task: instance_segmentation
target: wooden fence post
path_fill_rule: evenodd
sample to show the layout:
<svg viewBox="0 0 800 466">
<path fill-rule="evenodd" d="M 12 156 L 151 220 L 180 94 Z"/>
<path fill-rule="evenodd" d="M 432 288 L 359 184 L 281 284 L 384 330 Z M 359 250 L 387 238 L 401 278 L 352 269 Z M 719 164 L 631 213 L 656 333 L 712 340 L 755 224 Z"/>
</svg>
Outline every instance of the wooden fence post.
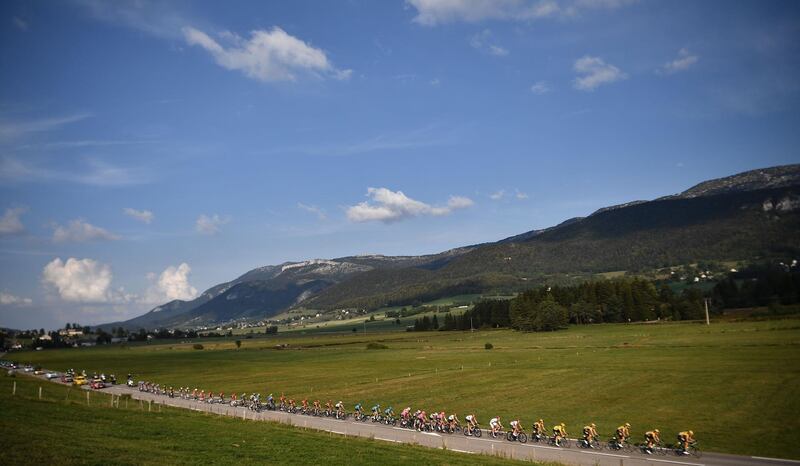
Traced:
<svg viewBox="0 0 800 466">
<path fill-rule="evenodd" d="M 38 391 L 38 397 L 40 401 L 42 398 L 42 388 L 40 385 Z"/>
<path fill-rule="evenodd" d="M 16 381 L 14 381 L 13 384 L 12 392 L 12 396 L 15 396 L 16 392 Z"/>
</svg>

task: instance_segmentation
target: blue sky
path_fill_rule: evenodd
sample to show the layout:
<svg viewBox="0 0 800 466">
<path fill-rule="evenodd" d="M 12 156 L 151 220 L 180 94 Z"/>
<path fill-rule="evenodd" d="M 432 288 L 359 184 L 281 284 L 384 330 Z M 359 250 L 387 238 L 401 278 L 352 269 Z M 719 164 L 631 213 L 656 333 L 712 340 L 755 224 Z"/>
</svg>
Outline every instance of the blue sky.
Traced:
<svg viewBox="0 0 800 466">
<path fill-rule="evenodd" d="M 798 2 L 730 2 L 591 0 L 466 0 L 234 2 L 80 1 L 56 2 L 5 1 L 0 8 L 0 326 L 54 328 L 72 320 L 90 324 L 132 317 L 172 298 L 187 298 L 255 267 L 287 261 L 368 253 L 421 254 L 498 239 L 587 214 L 603 206 L 679 192 L 698 182 L 755 168 L 799 162 L 800 18 Z"/>
</svg>

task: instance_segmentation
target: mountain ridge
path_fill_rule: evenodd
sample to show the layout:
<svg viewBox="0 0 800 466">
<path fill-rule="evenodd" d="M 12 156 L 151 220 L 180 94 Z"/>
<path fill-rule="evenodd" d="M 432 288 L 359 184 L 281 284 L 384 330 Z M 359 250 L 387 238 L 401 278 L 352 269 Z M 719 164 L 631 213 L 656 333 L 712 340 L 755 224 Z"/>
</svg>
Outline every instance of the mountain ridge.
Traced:
<svg viewBox="0 0 800 466">
<path fill-rule="evenodd" d="M 267 317 L 299 305 L 320 309 L 330 309 L 337 306 L 370 307 L 405 301 L 410 296 L 426 297 L 445 293 L 478 292 L 488 289 L 521 288 L 528 282 L 552 273 L 597 273 L 607 266 L 634 268 L 639 264 L 657 264 L 699 256 L 752 255 L 773 254 L 781 248 L 795 252 L 800 246 L 789 234 L 799 231 L 800 191 L 800 181 L 800 164 L 754 170 L 699 183 L 680 193 L 647 201 L 635 201 L 599 209 L 586 217 L 571 218 L 552 227 L 530 231 L 493 242 L 462 247 L 424 256 L 389 256 L 369 254 L 329 259 L 316 259 L 265 266 L 251 270 L 230 281 L 211 287 L 192 301 L 170 301 L 132 320 L 104 325 L 125 327 L 188 326 Z M 763 239 L 777 239 L 776 246 L 771 248 Z M 670 237 L 660 238 L 659 231 Z"/>
</svg>

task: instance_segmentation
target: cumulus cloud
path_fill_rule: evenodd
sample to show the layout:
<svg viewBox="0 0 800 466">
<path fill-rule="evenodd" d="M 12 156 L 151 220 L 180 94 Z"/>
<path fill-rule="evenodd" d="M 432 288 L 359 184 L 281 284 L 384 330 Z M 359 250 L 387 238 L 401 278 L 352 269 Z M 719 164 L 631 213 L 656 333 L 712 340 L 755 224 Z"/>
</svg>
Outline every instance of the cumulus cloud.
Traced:
<svg viewBox="0 0 800 466">
<path fill-rule="evenodd" d="M 575 61 L 573 67 L 574 71 L 580 75 L 574 79 L 573 84 L 576 89 L 584 91 L 594 91 L 599 85 L 608 84 L 621 80 L 627 79 L 627 75 L 615 66 L 607 63 L 600 57 L 585 56 Z"/>
<path fill-rule="evenodd" d="M 112 298 L 112 292 L 110 287 L 112 279 L 112 273 L 109 266 L 88 258 L 84 259 L 70 258 L 63 262 L 61 258 L 56 258 L 44 267 L 42 275 L 42 280 L 45 285 L 54 288 L 63 300 L 75 302 L 109 302 Z"/>
<path fill-rule="evenodd" d="M 664 64 L 659 70 L 661 73 L 668 74 L 672 74 L 689 69 L 692 66 L 699 60 L 699 57 L 690 53 L 688 49 L 683 48 L 678 51 L 678 56 L 673 60 Z"/>
<path fill-rule="evenodd" d="M 316 48 L 276 27 L 269 30 L 252 30 L 249 40 L 229 32 L 221 34 L 221 39 L 226 42 L 227 47 L 204 32 L 192 27 L 184 27 L 182 30 L 187 44 L 199 46 L 211 54 L 217 64 L 226 69 L 240 71 L 247 77 L 261 81 L 295 81 L 298 73 L 305 73 L 337 79 L 349 79 L 353 70 L 341 70 L 334 67 L 323 50 Z"/>
<path fill-rule="evenodd" d="M 370 200 L 348 207 L 346 213 L 349 220 L 355 222 L 380 221 L 386 223 L 390 223 L 413 217 L 424 216 L 440 216 L 447 215 L 456 210 L 471 207 L 474 203 L 470 198 L 459 196 L 451 196 L 445 206 L 433 206 L 410 198 L 401 191 L 392 191 L 386 188 L 374 188 L 370 187 L 367 191 L 367 196 Z"/>
<path fill-rule="evenodd" d="M 190 300 L 195 298 L 198 294 L 197 289 L 192 286 L 189 282 L 189 276 L 191 272 L 191 267 L 186 263 L 182 263 L 176 267 L 174 266 L 169 266 L 156 278 L 155 274 L 150 274 L 149 278 L 154 281 L 147 294 L 147 301 L 154 303 L 158 303 L 177 299 L 182 300 Z"/>
<path fill-rule="evenodd" d="M 144 223 L 149 224 L 153 221 L 154 215 L 151 211 L 147 210 L 139 210 L 131 208 L 124 208 L 123 211 L 124 214 L 139 221 Z"/>
<path fill-rule="evenodd" d="M 0 291 L 0 305 L 11 306 L 28 306 L 32 304 L 32 298 L 27 298 L 19 297 L 8 292 L 4 291 Z"/>
<path fill-rule="evenodd" d="M 470 45 L 477 50 L 496 56 L 500 57 L 509 55 L 509 50 L 495 43 L 494 37 L 490 29 L 485 29 L 471 37 L 470 41 Z"/>
<path fill-rule="evenodd" d="M 515 190 L 515 197 L 519 200 L 525 200 L 529 198 L 528 194 L 520 191 L 519 190 Z"/>
<path fill-rule="evenodd" d="M 600 9 L 615 9 L 635 2 L 636 0 L 568 0 L 563 1 L 547 0 L 407 0 L 407 4 L 416 9 L 417 14 L 412 21 L 425 26 L 434 26 L 439 24 L 455 22 L 468 22 L 473 23 L 488 20 L 530 21 L 553 17 L 568 17 L 577 15 L 584 11 Z"/>
<path fill-rule="evenodd" d="M 7 208 L 2 217 L 0 217 L 0 236 L 5 235 L 12 235 L 24 231 L 24 226 L 20 218 L 23 213 L 27 211 L 27 208 L 23 207 L 17 207 L 13 208 Z"/>
<path fill-rule="evenodd" d="M 489 195 L 490 199 L 495 200 L 495 201 L 500 200 L 504 197 L 506 193 L 505 190 L 501 189 Z"/>
<path fill-rule="evenodd" d="M 216 214 L 209 216 L 205 214 L 202 214 L 197 218 L 195 227 L 196 231 L 203 234 L 213 235 L 219 232 L 221 226 L 229 222 L 230 218 L 223 218 Z"/>
<path fill-rule="evenodd" d="M 531 86 L 530 91 L 534 94 L 539 95 L 543 95 L 552 91 L 548 84 L 544 81 L 538 81 Z"/>
<path fill-rule="evenodd" d="M 74 219 L 67 226 L 55 225 L 53 237 L 53 241 L 57 243 L 70 242 L 83 242 L 97 240 L 118 240 L 119 237 L 102 228 L 90 224 L 80 219 Z"/>
<path fill-rule="evenodd" d="M 310 213 L 314 214 L 321 220 L 326 220 L 327 216 L 324 210 L 314 205 L 308 205 L 298 202 L 297 205 L 300 209 Z"/>
</svg>

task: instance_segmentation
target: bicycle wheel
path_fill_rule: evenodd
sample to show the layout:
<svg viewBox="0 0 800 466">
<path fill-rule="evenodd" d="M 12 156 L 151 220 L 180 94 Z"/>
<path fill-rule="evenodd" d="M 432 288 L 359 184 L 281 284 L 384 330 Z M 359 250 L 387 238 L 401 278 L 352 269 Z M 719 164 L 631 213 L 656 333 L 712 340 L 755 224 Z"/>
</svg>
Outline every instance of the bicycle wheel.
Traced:
<svg viewBox="0 0 800 466">
<path fill-rule="evenodd" d="M 473 436 L 480 438 L 482 435 L 482 430 L 479 428 L 475 428 L 472 432 Z"/>
<path fill-rule="evenodd" d="M 506 440 L 509 441 L 513 442 L 514 440 L 512 432 L 507 432 L 506 435 Z"/>
<path fill-rule="evenodd" d="M 528 438 L 527 434 L 521 432 L 521 433 L 518 434 L 518 439 L 520 443 L 527 443 L 528 439 Z"/>
<path fill-rule="evenodd" d="M 700 449 L 696 446 L 690 445 L 688 449 L 689 452 L 691 456 L 696 457 L 698 458 L 702 456 L 702 453 Z"/>
<path fill-rule="evenodd" d="M 567 449 L 571 447 L 571 442 L 569 439 L 563 438 L 565 439 L 561 439 L 560 444 L 561 447 L 563 448 L 567 448 Z"/>
</svg>

